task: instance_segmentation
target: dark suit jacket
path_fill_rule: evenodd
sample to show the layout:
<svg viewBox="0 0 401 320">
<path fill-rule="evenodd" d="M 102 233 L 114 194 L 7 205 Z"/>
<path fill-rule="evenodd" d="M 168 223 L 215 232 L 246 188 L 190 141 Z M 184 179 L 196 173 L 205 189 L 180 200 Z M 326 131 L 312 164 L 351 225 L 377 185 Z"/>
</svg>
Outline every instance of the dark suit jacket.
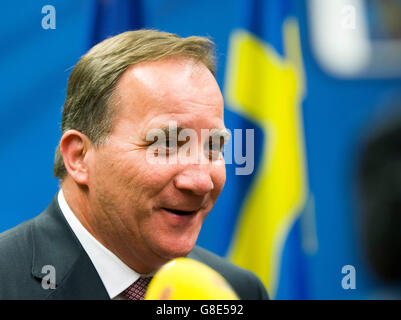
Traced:
<svg viewBox="0 0 401 320">
<path fill-rule="evenodd" d="M 25 222 L 12 229 L 0 234 L 0 299 L 96 299 L 109 299 L 107 292 L 94 266 L 65 219 L 55 197 L 49 206 L 43 213 L 31 220 Z M 202 248 L 196 246 L 187 257 L 203 262 L 217 271 L 229 282 L 241 299 L 268 299 L 267 294 L 260 280 L 252 273 L 236 266 Z M 46 289 L 42 288 L 42 280 L 46 275 L 48 271 L 41 272 L 44 265 L 54 266 L 56 273 L 56 289 Z"/>
</svg>

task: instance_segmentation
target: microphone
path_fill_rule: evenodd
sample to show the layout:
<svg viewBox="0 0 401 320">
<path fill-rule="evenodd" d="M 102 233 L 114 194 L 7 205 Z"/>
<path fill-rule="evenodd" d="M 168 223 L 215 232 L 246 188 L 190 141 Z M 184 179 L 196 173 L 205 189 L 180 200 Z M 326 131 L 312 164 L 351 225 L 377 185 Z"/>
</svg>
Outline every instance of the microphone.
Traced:
<svg viewBox="0 0 401 320">
<path fill-rule="evenodd" d="M 147 291 L 144 300 L 239 300 L 238 296 L 224 278 L 217 272 L 208 266 L 202 263 L 192 259 L 181 257 L 168 262 L 158 270 L 149 284 Z"/>
</svg>

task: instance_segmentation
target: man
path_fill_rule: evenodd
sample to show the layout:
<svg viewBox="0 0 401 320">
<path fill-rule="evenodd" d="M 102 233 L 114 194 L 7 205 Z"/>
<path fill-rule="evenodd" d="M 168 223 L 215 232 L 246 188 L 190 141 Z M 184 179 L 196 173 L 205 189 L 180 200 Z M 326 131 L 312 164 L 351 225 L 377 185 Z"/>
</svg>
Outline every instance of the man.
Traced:
<svg viewBox="0 0 401 320">
<path fill-rule="evenodd" d="M 76 65 L 69 79 L 62 121 L 62 136 L 55 156 L 54 175 L 60 179 L 61 189 L 45 212 L 32 220 L 0 235 L 0 299 L 128 299 L 138 283 L 144 288 L 152 275 L 163 265 L 173 258 L 187 256 L 205 263 L 223 275 L 241 299 L 265 299 L 267 294 L 259 279 L 251 273 L 235 266 L 195 245 L 203 221 L 219 196 L 225 181 L 225 167 L 220 144 L 217 148 L 210 141 L 217 140 L 211 135 L 206 137 L 202 132 L 225 132 L 222 95 L 213 75 L 214 67 L 211 41 L 200 37 L 180 38 L 173 34 L 149 30 L 127 32 L 106 40 L 92 48 Z M 191 146 L 190 154 L 192 161 L 179 161 L 180 148 L 184 143 L 176 135 L 185 130 L 195 134 L 196 139 L 185 139 Z M 166 140 L 160 135 L 155 139 L 149 139 L 150 133 L 155 131 L 167 134 Z"/>
<path fill-rule="evenodd" d="M 368 299 L 401 299 L 401 293 L 401 187 L 401 151 L 400 147 L 401 139 L 401 102 L 396 100 L 387 105 L 383 105 L 377 109 L 386 111 L 374 118 L 374 122 L 370 123 L 360 145 L 357 164 L 356 185 L 357 204 L 358 212 L 356 216 L 358 220 L 359 232 L 363 255 L 377 281 L 375 292 L 369 294 Z"/>
</svg>

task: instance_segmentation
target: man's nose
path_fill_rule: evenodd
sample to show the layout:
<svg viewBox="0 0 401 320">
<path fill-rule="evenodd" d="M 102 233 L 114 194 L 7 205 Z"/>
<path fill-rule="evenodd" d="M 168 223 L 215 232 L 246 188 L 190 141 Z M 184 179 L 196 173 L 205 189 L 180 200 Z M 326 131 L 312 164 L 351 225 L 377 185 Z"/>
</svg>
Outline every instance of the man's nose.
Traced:
<svg viewBox="0 0 401 320">
<path fill-rule="evenodd" d="M 197 195 L 204 195 L 213 190 L 214 186 L 209 170 L 205 166 L 201 165 L 196 165 L 183 171 L 175 177 L 174 182 L 176 188 L 182 190 L 190 191 Z"/>
</svg>

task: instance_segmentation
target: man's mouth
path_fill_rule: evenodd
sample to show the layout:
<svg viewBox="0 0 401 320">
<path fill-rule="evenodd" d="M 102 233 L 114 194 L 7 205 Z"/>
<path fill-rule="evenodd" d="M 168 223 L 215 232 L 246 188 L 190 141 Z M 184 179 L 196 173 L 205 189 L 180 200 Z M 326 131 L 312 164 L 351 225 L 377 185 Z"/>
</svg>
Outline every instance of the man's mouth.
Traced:
<svg viewBox="0 0 401 320">
<path fill-rule="evenodd" d="M 196 210 L 188 211 L 175 209 L 167 208 L 161 208 L 164 210 L 171 213 L 182 216 L 195 214 L 195 213 L 199 211 L 200 210 Z"/>
</svg>

